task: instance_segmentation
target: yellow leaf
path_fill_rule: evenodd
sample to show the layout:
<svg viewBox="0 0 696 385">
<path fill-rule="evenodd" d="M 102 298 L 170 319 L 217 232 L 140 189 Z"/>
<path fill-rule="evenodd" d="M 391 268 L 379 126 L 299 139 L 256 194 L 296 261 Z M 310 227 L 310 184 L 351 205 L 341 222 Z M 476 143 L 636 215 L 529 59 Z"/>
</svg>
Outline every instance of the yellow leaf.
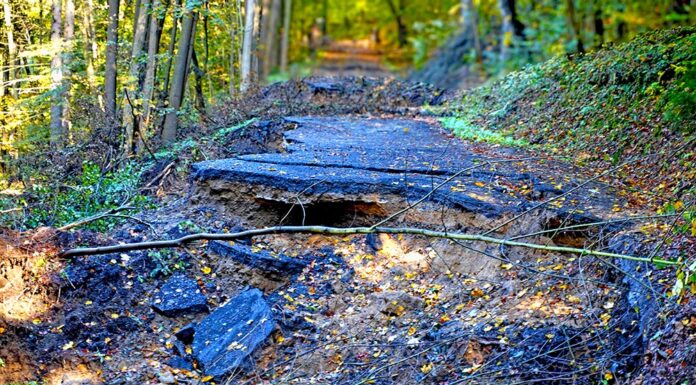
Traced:
<svg viewBox="0 0 696 385">
<path fill-rule="evenodd" d="M 433 364 L 431 363 L 430 363 L 423 365 L 421 368 L 421 372 L 424 374 L 428 374 L 433 368 Z"/>
<path fill-rule="evenodd" d="M 208 382 L 212 380 L 213 378 L 213 376 L 206 376 L 202 378 L 201 377 L 201 382 Z"/>
<path fill-rule="evenodd" d="M 206 274 L 210 274 L 212 270 L 210 267 L 206 266 L 205 266 L 201 268 L 202 273 L 208 275 Z"/>
<path fill-rule="evenodd" d="M 93 302 L 89 300 L 85 302 L 85 305 L 88 306 L 93 304 Z"/>
<path fill-rule="evenodd" d="M 609 381 L 613 379 L 614 378 L 612 373 L 610 372 L 606 372 L 604 375 L 604 379 L 607 381 Z"/>
<path fill-rule="evenodd" d="M 504 264 L 503 263 L 500 267 L 505 270 L 508 270 L 512 268 L 513 266 L 512 264 L 508 263 Z"/>
<path fill-rule="evenodd" d="M 32 320 L 32 323 L 36 325 L 40 324 L 41 322 L 42 321 L 38 318 L 36 318 Z"/>
<path fill-rule="evenodd" d="M 480 187 L 484 187 L 485 185 L 485 183 L 478 181 L 474 183 L 476 186 Z"/>
<path fill-rule="evenodd" d="M 578 297 L 573 295 L 569 295 L 565 298 L 571 303 L 580 303 L 581 301 L 582 300 Z"/>
<path fill-rule="evenodd" d="M 417 330 L 414 326 L 411 326 L 408 330 L 408 335 L 411 336 L 415 334 Z"/>
<path fill-rule="evenodd" d="M 74 346 L 74 345 L 73 341 L 69 341 L 69 342 L 65 344 L 62 348 L 63 351 L 68 350 L 73 348 Z"/>
<path fill-rule="evenodd" d="M 120 315 L 116 313 L 112 313 L 111 316 L 112 319 L 116 319 L 120 317 Z"/>
<path fill-rule="evenodd" d="M 5 332 L 5 328 L 4 327 L 0 327 L 0 334 L 3 334 Z"/>
</svg>

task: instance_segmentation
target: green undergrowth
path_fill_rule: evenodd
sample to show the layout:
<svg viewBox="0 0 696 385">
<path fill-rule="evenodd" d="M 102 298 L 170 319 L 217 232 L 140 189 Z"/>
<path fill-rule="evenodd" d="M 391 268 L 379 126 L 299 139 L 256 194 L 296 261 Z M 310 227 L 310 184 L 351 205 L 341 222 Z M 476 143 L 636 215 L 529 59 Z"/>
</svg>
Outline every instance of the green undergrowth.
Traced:
<svg viewBox="0 0 696 385">
<path fill-rule="evenodd" d="M 475 126 L 465 119 L 456 117 L 445 117 L 440 120 L 443 126 L 453 132 L 458 136 L 464 139 L 479 142 L 485 142 L 510 146 L 525 146 L 529 144 L 523 139 L 516 139 L 509 133 L 497 131 L 493 131 Z"/>
<path fill-rule="evenodd" d="M 696 26 L 646 33 L 627 43 L 610 47 L 583 56 L 561 57 L 512 73 L 497 81 L 466 93 L 455 109 L 455 119 L 445 119 L 443 124 L 464 138 L 511 145 L 528 144 L 537 145 L 555 154 L 575 159 L 579 163 L 605 167 L 648 154 L 657 154 L 634 164 L 630 171 L 619 171 L 620 176 L 631 185 L 671 200 L 694 193 L 692 182 L 696 176 Z"/>
<path fill-rule="evenodd" d="M 103 171 L 95 162 L 85 161 L 77 175 L 68 177 L 46 173 L 33 175 L 31 185 L 25 186 L 21 194 L 0 196 L 0 226 L 21 230 L 31 229 L 43 226 L 61 227 L 88 218 L 114 211 L 110 214 L 85 224 L 82 228 L 100 231 L 107 231 L 142 209 L 155 206 L 154 200 L 140 189 L 154 176 L 147 173 L 160 173 L 157 167 L 163 167 L 166 163 L 175 162 L 178 172 L 187 169 L 191 162 L 206 159 L 207 155 L 214 154 L 215 147 L 224 147 L 226 139 L 229 135 L 254 123 L 258 119 L 250 119 L 235 125 L 218 129 L 205 136 L 184 139 L 151 155 L 145 153 L 142 157 L 133 160 L 121 167 Z"/>
<path fill-rule="evenodd" d="M 63 180 L 58 184 L 53 181 L 38 179 L 21 195 L 0 199 L 0 211 L 8 210 L 0 215 L 0 222 L 3 226 L 22 230 L 45 226 L 60 227 L 87 218 L 114 210 L 113 214 L 86 224 L 85 228 L 100 231 L 108 230 L 123 220 L 128 213 L 141 209 L 147 205 L 149 200 L 139 192 L 139 182 L 143 168 L 134 162 L 129 163 L 122 168 L 112 171 L 103 172 L 98 165 L 91 162 L 84 162 L 79 176 Z"/>
</svg>

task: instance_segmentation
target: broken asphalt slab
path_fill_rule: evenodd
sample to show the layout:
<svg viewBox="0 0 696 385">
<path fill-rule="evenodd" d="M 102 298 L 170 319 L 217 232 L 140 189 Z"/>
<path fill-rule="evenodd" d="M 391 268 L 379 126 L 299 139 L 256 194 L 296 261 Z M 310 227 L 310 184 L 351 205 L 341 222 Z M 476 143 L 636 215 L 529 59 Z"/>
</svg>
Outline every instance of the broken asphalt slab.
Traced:
<svg viewBox="0 0 696 385">
<path fill-rule="evenodd" d="M 250 289 L 241 293 L 226 303 L 216 309 L 209 315 L 194 326 L 192 346 L 193 356 L 205 374 L 217 378 L 224 376 L 249 363 L 247 358 L 266 341 L 276 326 L 270 307 L 258 289 Z"/>
<path fill-rule="evenodd" d="M 307 266 L 307 262 L 280 254 L 275 254 L 265 250 L 254 250 L 249 246 L 239 244 L 220 241 L 213 241 L 208 244 L 209 250 L 221 256 L 229 258 L 239 263 L 261 271 L 267 273 L 285 276 L 291 276 L 299 273 Z"/>
<path fill-rule="evenodd" d="M 453 137 L 434 124 L 419 120 L 340 117 L 291 117 L 284 120 L 295 125 L 295 129 L 285 132 L 286 152 L 243 155 L 232 158 L 200 162 L 193 165 L 193 177 L 200 189 L 217 190 L 207 192 L 212 196 L 221 190 L 237 188 L 241 185 L 266 189 L 252 191 L 251 199 L 276 201 L 295 205 L 299 196 L 307 204 L 345 200 L 373 203 L 398 196 L 404 207 L 424 196 L 449 177 L 459 174 L 428 197 L 428 202 L 492 218 L 524 211 L 544 200 L 567 193 L 552 209 L 572 223 L 581 223 L 597 220 L 591 209 L 606 211 L 615 203 L 599 184 L 589 183 L 585 189 L 598 192 L 589 195 L 584 191 L 567 191 L 582 181 L 565 178 L 559 171 L 570 171 L 571 166 L 556 162 L 552 165 L 529 159 L 529 154 L 522 151 L 493 147 L 487 154 L 478 147 Z M 592 204 L 586 204 L 589 196 Z"/>
<path fill-rule="evenodd" d="M 175 317 L 183 315 L 204 312 L 208 312 L 207 300 L 205 296 L 201 291 L 196 281 L 181 275 L 174 275 L 166 281 L 160 290 L 155 296 L 152 302 L 152 307 L 158 312 L 169 317 Z"/>
</svg>

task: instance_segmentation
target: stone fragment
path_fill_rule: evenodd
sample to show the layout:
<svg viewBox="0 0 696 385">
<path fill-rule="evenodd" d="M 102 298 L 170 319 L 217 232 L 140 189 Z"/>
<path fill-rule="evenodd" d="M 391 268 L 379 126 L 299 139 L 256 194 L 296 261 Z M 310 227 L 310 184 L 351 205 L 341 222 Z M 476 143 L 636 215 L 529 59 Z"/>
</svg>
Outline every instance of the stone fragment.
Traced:
<svg viewBox="0 0 696 385">
<path fill-rule="evenodd" d="M 166 282 L 155 296 L 152 302 L 152 307 L 158 312 L 169 317 L 175 317 L 188 314 L 204 312 L 208 311 L 207 301 L 205 296 L 201 291 L 196 281 L 181 275 L 174 275 Z"/>
<path fill-rule="evenodd" d="M 219 378 L 244 365 L 247 361 L 249 356 L 270 336 L 276 325 L 270 307 L 264 299 L 260 290 L 254 288 L 241 293 L 225 304 L 216 309 L 196 326 L 192 346 L 194 357 L 205 374 Z"/>
</svg>

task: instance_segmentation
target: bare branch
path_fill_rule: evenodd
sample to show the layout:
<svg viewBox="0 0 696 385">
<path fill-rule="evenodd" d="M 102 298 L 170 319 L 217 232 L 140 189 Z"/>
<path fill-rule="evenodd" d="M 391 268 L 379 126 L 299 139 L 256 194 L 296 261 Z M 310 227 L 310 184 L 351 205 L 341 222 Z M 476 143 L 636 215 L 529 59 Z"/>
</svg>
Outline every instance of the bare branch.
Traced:
<svg viewBox="0 0 696 385">
<path fill-rule="evenodd" d="M 653 262 L 668 265 L 678 265 L 680 262 L 613 253 L 596 250 L 558 246 L 551 246 L 501 239 L 478 234 L 452 233 L 416 228 L 359 227 L 343 228 L 320 226 L 278 226 L 249 230 L 233 233 L 200 233 L 188 235 L 177 239 L 133 243 L 120 245 L 104 246 L 89 248 L 79 248 L 63 251 L 60 256 L 66 258 L 89 255 L 105 254 L 150 249 L 157 249 L 182 247 L 195 241 L 222 240 L 232 240 L 257 236 L 279 234 L 307 234 L 340 235 L 369 234 L 375 233 L 388 234 L 406 234 L 464 241 L 477 241 L 503 245 L 521 247 L 563 253 L 586 255 L 593 255 L 599 257 L 617 258 L 642 262 Z"/>
</svg>

